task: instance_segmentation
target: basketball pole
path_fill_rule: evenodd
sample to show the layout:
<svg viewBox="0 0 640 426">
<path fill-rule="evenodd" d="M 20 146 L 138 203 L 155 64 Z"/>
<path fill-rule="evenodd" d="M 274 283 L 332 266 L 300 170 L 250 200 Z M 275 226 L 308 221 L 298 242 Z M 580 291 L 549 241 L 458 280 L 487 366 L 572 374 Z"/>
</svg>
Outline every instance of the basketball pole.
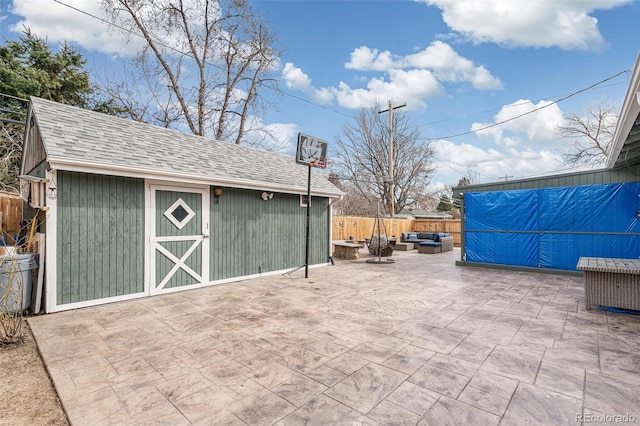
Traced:
<svg viewBox="0 0 640 426">
<path fill-rule="evenodd" d="M 311 195 L 311 161 L 308 166 L 308 176 L 307 197 L 306 220 L 306 226 L 305 261 L 305 278 L 308 278 L 309 254 L 310 232 L 310 217 Z"/>
<path fill-rule="evenodd" d="M 325 168 L 326 164 L 327 142 L 299 132 L 298 137 L 298 144 L 296 154 L 296 163 L 307 165 L 308 169 L 307 190 L 307 199 L 305 227 L 305 261 L 304 265 L 305 269 L 305 278 L 308 278 L 309 256 L 310 234 L 310 224 L 311 192 L 311 167 L 318 167 Z"/>
</svg>

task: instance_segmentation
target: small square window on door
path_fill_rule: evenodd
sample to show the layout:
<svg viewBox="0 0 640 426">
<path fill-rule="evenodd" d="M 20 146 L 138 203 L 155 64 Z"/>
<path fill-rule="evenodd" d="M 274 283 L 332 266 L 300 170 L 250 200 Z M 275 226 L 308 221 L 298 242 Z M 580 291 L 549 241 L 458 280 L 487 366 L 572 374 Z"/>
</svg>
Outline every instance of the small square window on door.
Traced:
<svg viewBox="0 0 640 426">
<path fill-rule="evenodd" d="M 181 230 L 195 215 L 194 211 L 189 207 L 187 203 L 182 200 L 182 198 L 178 198 L 164 213 L 164 216 L 179 229 Z"/>
</svg>

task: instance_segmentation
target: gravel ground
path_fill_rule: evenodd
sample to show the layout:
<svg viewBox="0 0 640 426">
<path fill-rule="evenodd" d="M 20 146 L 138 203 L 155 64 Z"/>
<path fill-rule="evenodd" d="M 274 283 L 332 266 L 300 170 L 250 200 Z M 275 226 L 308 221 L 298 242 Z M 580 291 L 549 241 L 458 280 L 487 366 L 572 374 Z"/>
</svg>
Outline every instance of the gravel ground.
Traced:
<svg viewBox="0 0 640 426">
<path fill-rule="evenodd" d="M 5 345 L 0 344 L 0 399 L 0 425 L 22 426 L 41 425 L 55 426 L 70 425 L 59 400 L 55 389 L 45 368 L 28 324 L 24 320 L 23 329 L 25 336 L 24 342 L 19 344 Z"/>
</svg>

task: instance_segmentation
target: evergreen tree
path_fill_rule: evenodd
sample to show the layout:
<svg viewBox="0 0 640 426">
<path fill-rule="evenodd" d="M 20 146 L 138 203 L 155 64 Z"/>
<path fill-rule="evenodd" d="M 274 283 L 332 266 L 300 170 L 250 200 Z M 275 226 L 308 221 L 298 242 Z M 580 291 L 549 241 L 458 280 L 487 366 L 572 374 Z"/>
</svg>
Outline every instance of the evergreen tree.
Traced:
<svg viewBox="0 0 640 426">
<path fill-rule="evenodd" d="M 437 211 L 442 212 L 446 212 L 450 211 L 453 207 L 453 204 L 450 198 L 447 194 L 442 194 L 438 205 L 436 209 Z"/>
<path fill-rule="evenodd" d="M 63 103 L 86 108 L 92 92 L 88 72 L 82 69 L 86 63 L 81 54 L 65 43 L 61 45 L 59 52 L 54 53 L 47 44 L 45 40 L 39 38 L 26 29 L 23 36 L 16 41 L 7 41 L 4 46 L 0 46 L 0 93 L 27 100 L 31 95 Z"/>
<path fill-rule="evenodd" d="M 118 110 L 110 100 L 99 100 L 94 95 L 94 89 L 90 82 L 88 72 L 83 69 L 86 62 L 81 53 L 64 43 L 57 52 L 53 52 L 44 39 L 39 38 L 27 29 L 22 37 L 14 41 L 6 41 L 0 48 L 0 190 L 8 192 L 19 192 L 18 178 L 22 149 L 23 138 L 29 98 L 35 96 L 67 104 L 113 114 L 121 114 L 123 110 Z"/>
</svg>

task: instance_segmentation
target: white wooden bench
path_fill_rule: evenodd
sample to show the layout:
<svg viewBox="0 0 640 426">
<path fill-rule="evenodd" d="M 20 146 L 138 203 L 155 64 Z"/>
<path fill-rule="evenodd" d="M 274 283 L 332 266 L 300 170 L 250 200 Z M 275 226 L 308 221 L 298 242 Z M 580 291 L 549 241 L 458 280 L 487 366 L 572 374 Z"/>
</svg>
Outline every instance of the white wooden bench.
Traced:
<svg viewBox="0 0 640 426">
<path fill-rule="evenodd" d="M 364 247 L 362 244 L 358 244 L 351 240 L 337 240 L 332 242 L 335 248 L 334 249 L 333 255 L 335 258 L 354 259 L 359 259 L 359 250 Z"/>
<path fill-rule="evenodd" d="M 590 310 L 592 305 L 596 305 L 634 310 L 640 310 L 640 260 L 633 259 L 600 258 L 592 257 L 580 257 L 577 269 L 584 271 L 585 283 L 585 308 Z"/>
</svg>

